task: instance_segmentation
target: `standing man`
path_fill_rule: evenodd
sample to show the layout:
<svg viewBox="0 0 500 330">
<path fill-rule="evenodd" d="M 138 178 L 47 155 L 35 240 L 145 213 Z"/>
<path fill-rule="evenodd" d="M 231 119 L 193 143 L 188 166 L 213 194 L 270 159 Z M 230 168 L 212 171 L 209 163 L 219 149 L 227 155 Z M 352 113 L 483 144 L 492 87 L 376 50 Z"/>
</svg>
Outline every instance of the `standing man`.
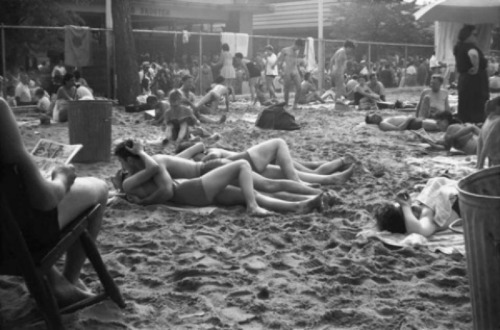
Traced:
<svg viewBox="0 0 500 330">
<path fill-rule="evenodd" d="M 354 51 L 355 47 L 354 43 L 346 39 L 343 46 L 335 52 L 330 61 L 332 87 L 335 92 L 334 101 L 337 102 L 340 97 L 346 95 L 346 89 L 344 80 L 344 76 L 346 69 L 348 56 Z"/>
<path fill-rule="evenodd" d="M 265 73 L 266 87 L 269 92 L 271 99 L 276 99 L 276 94 L 274 84 L 274 79 L 278 74 L 277 61 L 277 57 L 275 53 L 274 54 L 274 49 L 272 45 L 267 45 L 265 48 Z"/>
<path fill-rule="evenodd" d="M 298 54 L 305 44 L 303 39 L 297 39 L 292 46 L 287 47 L 283 48 L 279 54 L 277 61 L 278 64 L 278 68 L 282 68 L 283 63 L 284 64 L 283 73 L 282 75 L 284 83 L 284 99 L 286 106 L 288 106 L 289 100 L 289 95 L 291 84 L 295 84 L 295 95 L 294 102 L 292 110 L 298 110 L 298 102 L 300 95 L 301 79 L 298 66 Z"/>
</svg>

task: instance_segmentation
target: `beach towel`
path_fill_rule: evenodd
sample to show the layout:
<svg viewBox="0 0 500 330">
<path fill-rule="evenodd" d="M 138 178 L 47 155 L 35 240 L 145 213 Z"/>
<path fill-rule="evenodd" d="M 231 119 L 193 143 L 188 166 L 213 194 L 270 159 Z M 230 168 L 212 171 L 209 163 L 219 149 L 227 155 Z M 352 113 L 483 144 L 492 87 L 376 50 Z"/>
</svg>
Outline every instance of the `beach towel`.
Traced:
<svg viewBox="0 0 500 330">
<path fill-rule="evenodd" d="M 249 36 L 248 34 L 244 33 L 236 33 L 235 36 L 235 49 L 234 53 L 242 53 L 244 57 L 248 56 Z"/>
<path fill-rule="evenodd" d="M 91 54 L 90 50 L 91 36 L 90 29 L 87 27 L 83 27 L 75 26 L 69 25 L 71 26 L 65 26 L 65 64 L 69 66 L 81 67 L 85 66 L 89 66 L 91 63 Z"/>
<path fill-rule="evenodd" d="M 402 247 L 413 247 L 420 246 L 428 248 L 431 252 L 440 252 L 446 254 L 460 253 L 461 255 L 465 255 L 465 243 L 463 234 L 454 232 L 449 229 L 439 232 L 438 232 L 427 238 L 418 234 L 412 234 L 408 235 L 404 234 L 396 234 L 385 231 L 381 232 L 375 229 L 366 229 L 357 234 L 357 237 L 369 238 L 373 237 L 378 239 L 389 246 Z"/>
<path fill-rule="evenodd" d="M 168 203 L 165 205 L 149 205 L 145 207 L 149 209 L 155 209 L 159 208 L 162 209 L 166 209 L 178 212 L 184 212 L 201 215 L 210 215 L 218 208 L 214 206 L 198 207 L 185 205 L 181 205 L 173 203 Z M 125 199 L 125 194 L 113 190 L 110 194 L 111 198 L 108 198 L 107 205 L 112 207 L 114 205 L 119 205 L 122 203 L 133 205 L 135 205 L 129 202 Z"/>
<path fill-rule="evenodd" d="M 317 69 L 317 65 L 315 55 L 314 40 L 312 37 L 308 37 L 306 41 L 305 54 L 306 66 L 306 70 L 307 72 L 311 72 Z"/>
<path fill-rule="evenodd" d="M 285 103 L 283 102 L 278 104 L 272 105 L 264 109 L 259 115 L 255 123 L 256 126 L 264 129 L 287 130 L 295 130 L 300 129 L 300 126 L 296 123 L 295 118 L 292 114 L 288 112 L 284 109 Z"/>
<path fill-rule="evenodd" d="M 231 53 L 233 54 L 237 51 L 235 51 L 236 47 L 236 42 L 235 33 L 231 32 L 222 32 L 221 35 L 221 44 L 227 44 L 229 47 Z"/>
</svg>

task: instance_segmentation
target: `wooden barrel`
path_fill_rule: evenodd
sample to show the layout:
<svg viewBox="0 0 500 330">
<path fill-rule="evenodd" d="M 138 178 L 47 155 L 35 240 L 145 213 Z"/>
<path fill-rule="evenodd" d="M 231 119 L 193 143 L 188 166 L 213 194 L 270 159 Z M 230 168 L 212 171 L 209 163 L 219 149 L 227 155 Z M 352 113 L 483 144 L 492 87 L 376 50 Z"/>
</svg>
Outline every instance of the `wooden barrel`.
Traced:
<svg viewBox="0 0 500 330">
<path fill-rule="evenodd" d="M 111 101 L 91 100 L 84 101 L 70 101 L 68 108 L 68 123 L 70 144 L 82 144 L 83 148 L 78 153 L 73 160 L 74 162 L 89 163 L 101 161 L 109 162 L 111 150 L 111 127 L 112 105 Z"/>
</svg>

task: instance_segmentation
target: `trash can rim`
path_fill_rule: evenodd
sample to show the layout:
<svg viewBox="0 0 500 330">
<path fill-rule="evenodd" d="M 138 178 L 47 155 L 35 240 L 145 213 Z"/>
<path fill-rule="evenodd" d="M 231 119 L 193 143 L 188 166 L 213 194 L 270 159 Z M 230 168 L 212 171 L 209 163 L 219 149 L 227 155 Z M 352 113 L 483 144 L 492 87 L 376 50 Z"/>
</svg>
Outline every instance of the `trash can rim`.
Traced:
<svg viewBox="0 0 500 330">
<path fill-rule="evenodd" d="M 483 174 L 490 172 L 494 173 L 497 172 L 500 174 L 500 165 L 496 166 L 495 166 L 480 170 L 470 174 L 463 178 L 459 180 L 457 184 L 457 188 L 460 194 L 468 195 L 469 196 L 479 198 L 486 198 L 496 200 L 500 200 L 500 194 L 497 196 L 486 195 L 474 193 L 468 191 L 463 189 L 462 187 L 466 182 L 470 181 L 474 178 L 473 177 L 485 175 Z"/>
</svg>

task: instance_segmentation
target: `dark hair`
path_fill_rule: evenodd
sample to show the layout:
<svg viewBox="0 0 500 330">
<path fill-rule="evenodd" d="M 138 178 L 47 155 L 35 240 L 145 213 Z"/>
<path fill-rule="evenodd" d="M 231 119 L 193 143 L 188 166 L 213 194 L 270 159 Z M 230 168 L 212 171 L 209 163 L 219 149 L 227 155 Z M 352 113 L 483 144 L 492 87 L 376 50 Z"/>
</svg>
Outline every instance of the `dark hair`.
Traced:
<svg viewBox="0 0 500 330">
<path fill-rule="evenodd" d="M 156 96 L 152 95 L 151 95 L 146 98 L 146 104 L 150 106 L 155 106 L 158 102 L 158 98 Z"/>
<path fill-rule="evenodd" d="M 370 113 L 365 116 L 365 123 L 370 124 L 374 124 L 376 123 L 372 120 L 375 118 L 379 118 L 380 120 L 377 124 L 381 122 L 382 120 L 382 116 L 379 115 L 374 113 Z"/>
<path fill-rule="evenodd" d="M 431 76 L 431 79 L 438 79 L 442 84 L 444 81 L 444 80 L 443 76 L 438 74 L 435 74 Z"/>
<path fill-rule="evenodd" d="M 214 83 L 218 84 L 222 84 L 225 80 L 226 79 L 222 76 L 217 76 L 219 77 L 215 78 Z"/>
<path fill-rule="evenodd" d="M 243 54 L 239 52 L 235 54 L 234 57 L 239 59 L 243 59 Z"/>
<path fill-rule="evenodd" d="M 358 78 L 358 79 L 362 78 L 366 81 L 368 81 L 367 75 L 361 74 L 360 74 Z"/>
<path fill-rule="evenodd" d="M 376 73 L 373 73 L 369 74 L 369 77 L 370 79 L 374 77 L 377 78 L 377 74 Z"/>
<path fill-rule="evenodd" d="M 179 90 L 175 89 L 170 92 L 168 98 L 169 96 L 169 102 L 172 104 L 181 99 L 182 99 L 182 94 Z"/>
<path fill-rule="evenodd" d="M 35 92 L 35 96 L 39 97 L 43 97 L 45 94 L 45 92 L 43 88 L 40 87 L 36 89 Z"/>
<path fill-rule="evenodd" d="M 310 78 L 311 74 L 310 72 L 306 72 L 304 75 L 304 80 L 308 80 Z"/>
<path fill-rule="evenodd" d="M 81 77 L 81 75 L 79 71 L 77 70 L 76 69 L 73 73 L 73 74 L 75 78 L 76 79 L 80 79 Z"/>
<path fill-rule="evenodd" d="M 67 84 L 65 83 L 69 81 L 74 78 L 75 78 L 73 74 L 71 73 L 67 73 L 63 76 L 62 83 L 63 84 Z"/>
<path fill-rule="evenodd" d="M 352 41 L 348 40 L 347 39 L 344 43 L 344 48 L 348 48 L 355 49 L 355 45 Z"/>
<path fill-rule="evenodd" d="M 266 45 L 265 48 L 265 50 L 274 51 L 274 49 L 272 45 Z"/>
<path fill-rule="evenodd" d="M 406 228 L 404 215 L 400 207 L 390 203 L 385 203 L 378 206 L 375 210 L 375 217 L 377 224 L 378 229 L 382 231 L 386 230 L 393 233 L 406 233 Z"/>
<path fill-rule="evenodd" d="M 351 77 L 351 79 L 357 80 L 359 77 L 357 74 L 353 74 Z"/>
<path fill-rule="evenodd" d="M 225 44 L 222 44 L 221 49 L 224 51 L 229 51 L 230 49 L 228 44 L 227 43 L 223 43 Z"/>
<path fill-rule="evenodd" d="M 476 28 L 474 25 L 465 24 L 460 30 L 458 36 L 458 41 L 460 42 L 464 42 L 472 33 Z"/>
<path fill-rule="evenodd" d="M 134 142 L 131 138 L 121 142 L 116 146 L 114 151 L 114 155 L 125 160 L 129 157 L 139 158 L 139 157 L 128 150 L 127 147 L 132 147 Z"/>
<path fill-rule="evenodd" d="M 305 43 L 303 39 L 296 39 L 294 43 L 296 46 L 300 47 L 304 47 Z"/>
</svg>

